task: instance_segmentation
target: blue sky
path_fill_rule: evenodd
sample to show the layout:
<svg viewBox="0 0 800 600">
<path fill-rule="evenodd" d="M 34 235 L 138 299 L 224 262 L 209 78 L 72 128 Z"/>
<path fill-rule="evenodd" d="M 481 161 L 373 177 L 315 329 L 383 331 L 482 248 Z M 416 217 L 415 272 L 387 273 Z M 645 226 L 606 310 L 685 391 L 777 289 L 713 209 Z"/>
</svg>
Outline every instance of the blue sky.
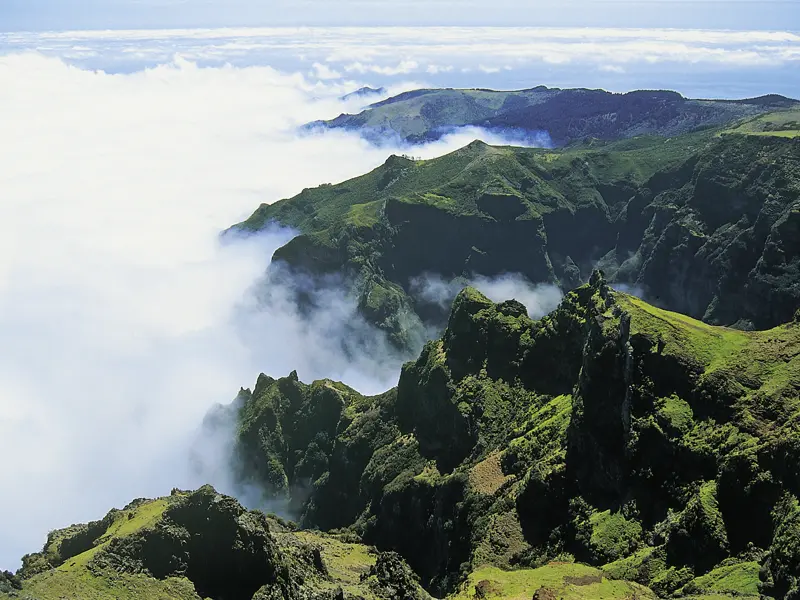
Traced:
<svg viewBox="0 0 800 600">
<path fill-rule="evenodd" d="M 406 0 L 402 2 L 382 0 L 191 0 L 0 0 L 0 31 L 40 30 L 199 27 L 232 26 L 331 25 L 504 25 L 594 27 L 663 27 L 719 29 L 767 29 L 800 30 L 800 0 L 449 0 Z"/>
</svg>

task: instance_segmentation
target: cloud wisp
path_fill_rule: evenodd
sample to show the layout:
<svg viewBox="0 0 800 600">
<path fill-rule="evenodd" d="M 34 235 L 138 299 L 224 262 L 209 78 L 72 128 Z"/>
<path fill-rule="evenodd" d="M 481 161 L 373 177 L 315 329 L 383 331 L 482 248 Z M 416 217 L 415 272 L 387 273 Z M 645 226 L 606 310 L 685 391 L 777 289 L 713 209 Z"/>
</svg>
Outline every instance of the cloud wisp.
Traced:
<svg viewBox="0 0 800 600">
<path fill-rule="evenodd" d="M 442 310 L 448 310 L 457 294 L 466 286 L 473 286 L 494 302 L 501 302 L 512 298 L 525 305 L 529 316 L 534 319 L 538 319 L 554 310 L 564 296 L 557 286 L 546 283 L 533 283 L 518 273 L 508 273 L 493 277 L 478 275 L 445 279 L 437 274 L 425 273 L 411 280 L 410 285 L 411 291 L 417 301 L 438 306 Z"/>
</svg>

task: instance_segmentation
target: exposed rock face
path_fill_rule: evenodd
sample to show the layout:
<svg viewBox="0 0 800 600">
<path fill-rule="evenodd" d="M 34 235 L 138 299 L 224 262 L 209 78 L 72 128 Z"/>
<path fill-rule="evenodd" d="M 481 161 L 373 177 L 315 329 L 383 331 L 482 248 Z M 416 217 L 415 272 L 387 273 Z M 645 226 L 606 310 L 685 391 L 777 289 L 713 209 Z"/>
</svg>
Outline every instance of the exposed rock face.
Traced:
<svg viewBox="0 0 800 600">
<path fill-rule="evenodd" d="M 417 577 L 408 567 L 399 555 L 393 552 L 379 554 L 376 564 L 370 569 L 370 574 L 376 578 L 373 587 L 380 597 L 389 600 L 423 600 L 428 597 L 419 588 Z"/>
<path fill-rule="evenodd" d="M 799 574 L 794 557 L 794 517 L 800 478 L 794 473 L 800 438 L 793 417 L 800 395 L 800 330 L 795 323 L 759 333 L 709 326 L 611 290 L 598 272 L 588 284 L 568 294 L 559 309 L 540 321 L 532 321 L 517 301 L 494 304 L 469 287 L 457 296 L 443 338 L 427 344 L 419 358 L 404 367 L 397 390 L 378 397 L 347 396 L 337 417 L 318 430 L 335 433 L 325 461 L 327 468 L 305 491 L 302 524 L 326 527 L 349 525 L 369 542 L 404 556 L 429 588 L 440 593 L 452 589 L 465 565 L 534 566 L 567 554 L 603 567 L 609 574 L 649 585 L 667 595 L 688 584 L 701 591 L 717 569 L 744 570 L 752 590 L 759 583 L 754 563 L 763 565 L 761 586 L 784 598 Z M 304 388 L 310 400 L 313 388 L 329 383 L 319 382 Z M 342 509 L 335 515 L 323 508 L 331 503 Z M 241 445 L 238 452 L 253 453 L 251 446 Z M 248 459 L 270 456 L 256 452 Z"/>
</svg>

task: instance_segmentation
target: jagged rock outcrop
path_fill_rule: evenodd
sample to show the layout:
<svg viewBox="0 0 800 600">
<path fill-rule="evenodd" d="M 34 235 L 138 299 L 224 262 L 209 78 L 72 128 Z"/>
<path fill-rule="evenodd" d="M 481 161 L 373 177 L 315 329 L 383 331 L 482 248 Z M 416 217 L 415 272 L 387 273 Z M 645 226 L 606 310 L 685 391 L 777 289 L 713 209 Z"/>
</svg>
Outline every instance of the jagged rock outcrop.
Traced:
<svg viewBox="0 0 800 600">
<path fill-rule="evenodd" d="M 648 585 L 661 594 L 705 589 L 725 573 L 740 571 L 750 593 L 758 586 L 783 598 L 796 583 L 792 528 L 798 488 L 794 464 L 800 437 L 793 417 L 800 395 L 800 329 L 793 323 L 757 333 L 710 326 L 612 290 L 599 272 L 589 283 L 568 294 L 557 311 L 536 322 L 517 301 L 494 304 L 469 287 L 457 296 L 443 338 L 428 343 L 417 360 L 404 365 L 397 390 L 372 398 L 355 395 L 344 403 L 326 459 L 327 470 L 311 483 L 302 513 L 303 526 L 348 526 L 369 542 L 403 555 L 429 588 L 441 594 L 452 589 L 464 572 L 488 562 L 502 567 L 537 566 L 566 555 L 603 567 L 607 574 Z M 335 501 L 347 518 L 334 520 L 320 507 Z"/>
</svg>

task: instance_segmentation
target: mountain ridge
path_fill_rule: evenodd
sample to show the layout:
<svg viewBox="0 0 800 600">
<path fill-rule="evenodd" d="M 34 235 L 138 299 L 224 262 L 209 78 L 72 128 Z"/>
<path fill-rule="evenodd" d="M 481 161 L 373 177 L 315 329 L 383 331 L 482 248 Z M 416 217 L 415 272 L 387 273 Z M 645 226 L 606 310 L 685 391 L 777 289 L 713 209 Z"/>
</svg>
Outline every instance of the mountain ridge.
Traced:
<svg viewBox="0 0 800 600">
<path fill-rule="evenodd" d="M 477 141 L 439 158 L 423 161 L 394 156 L 368 174 L 339 184 L 307 189 L 295 197 L 259 207 L 250 218 L 230 230 L 251 235 L 275 223 L 299 230 L 299 235 L 274 253 L 273 263 L 314 275 L 336 272 L 346 276 L 364 317 L 387 332 L 398 346 L 412 347 L 427 318 L 440 328 L 446 316 L 415 295 L 412 280 L 427 274 L 450 278 L 519 273 L 532 283 L 551 282 L 567 290 L 587 280 L 592 268 L 601 267 L 613 282 L 639 287 L 656 304 L 714 323 L 761 329 L 789 320 L 800 301 L 800 249 L 796 232 L 800 186 L 800 139 L 767 128 L 768 121 L 757 121 L 765 131 L 745 134 L 718 130 L 691 133 L 665 140 L 655 137 L 582 144 L 559 150 L 489 146 Z"/>
<path fill-rule="evenodd" d="M 300 273 L 322 281 L 335 272 L 357 299 L 360 314 L 405 351 L 420 348 L 403 367 L 396 387 L 371 397 L 330 378 L 304 384 L 295 371 L 280 379 L 263 374 L 230 405 L 216 407 L 203 423 L 206 435 L 231 434 L 230 475 L 241 485 L 287 507 L 299 525 L 246 507 L 208 486 L 155 499 L 138 499 L 94 522 L 52 531 L 41 551 L 26 555 L 17 574 L 0 573 L 0 599 L 60 600 L 64 597 L 205 600 L 407 600 L 539 599 L 723 598 L 792 600 L 800 594 L 800 196 L 800 110 L 768 112 L 671 137 L 572 141 L 561 149 L 491 146 L 479 141 L 437 159 L 423 161 L 395 155 L 366 175 L 311 189 L 258 210 L 227 234 L 257 234 L 277 223 L 300 233 L 276 252 L 270 268 L 289 278 Z M 445 308 L 420 296 L 414 283 L 432 276 L 455 284 L 474 275 L 495 277 L 510 273 L 559 286 L 565 295 L 556 309 L 537 320 L 513 297 L 495 303 L 471 286 L 462 286 Z M 672 93 L 653 91 L 638 98 L 673 101 Z"/>
<path fill-rule="evenodd" d="M 790 109 L 800 105 L 797 100 L 774 94 L 744 99 L 691 99 L 671 90 L 637 90 L 621 93 L 585 88 L 553 88 L 538 86 L 529 89 L 505 91 L 482 89 L 436 88 L 412 90 L 372 104 L 357 114 L 342 114 L 332 120 L 311 122 L 307 127 L 341 128 L 360 132 L 364 137 L 380 145 L 388 138 L 397 138 L 411 144 L 435 140 L 461 127 L 481 127 L 502 134 L 512 132 L 534 134 L 546 131 L 556 147 L 589 137 L 610 140 L 645 135 L 673 136 L 710 127 L 718 127 L 778 109 Z"/>
</svg>

